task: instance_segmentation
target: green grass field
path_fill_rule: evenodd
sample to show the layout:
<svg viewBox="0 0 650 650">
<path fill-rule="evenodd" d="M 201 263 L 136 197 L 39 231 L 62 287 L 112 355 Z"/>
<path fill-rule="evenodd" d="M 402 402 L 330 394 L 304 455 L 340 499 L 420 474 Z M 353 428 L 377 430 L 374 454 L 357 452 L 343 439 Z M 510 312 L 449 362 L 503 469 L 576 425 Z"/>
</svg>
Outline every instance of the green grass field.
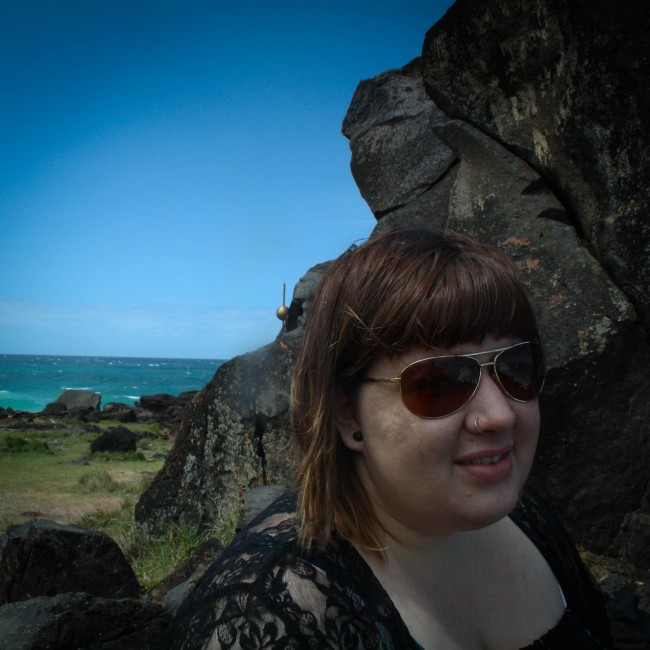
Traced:
<svg viewBox="0 0 650 650">
<path fill-rule="evenodd" d="M 63 524 L 75 524 L 105 532 L 117 542 L 131 563 L 142 586 L 148 589 L 164 578 L 171 569 L 182 560 L 209 535 L 228 543 L 234 533 L 238 512 L 236 508 L 228 512 L 208 531 L 202 531 L 196 526 L 172 526 L 163 536 L 153 537 L 145 527 L 134 521 L 133 510 L 139 496 L 163 464 L 162 458 L 170 451 L 172 443 L 160 435 L 158 425 L 130 424 L 126 427 L 135 432 L 148 435 L 139 440 L 136 452 L 91 454 L 90 445 L 101 433 L 88 433 L 79 423 L 70 421 L 64 428 L 43 431 L 38 428 L 13 430 L 0 428 L 0 532 L 10 525 L 21 523 L 32 518 L 51 519 Z M 98 425 L 103 428 L 120 424 L 108 421 Z"/>
</svg>

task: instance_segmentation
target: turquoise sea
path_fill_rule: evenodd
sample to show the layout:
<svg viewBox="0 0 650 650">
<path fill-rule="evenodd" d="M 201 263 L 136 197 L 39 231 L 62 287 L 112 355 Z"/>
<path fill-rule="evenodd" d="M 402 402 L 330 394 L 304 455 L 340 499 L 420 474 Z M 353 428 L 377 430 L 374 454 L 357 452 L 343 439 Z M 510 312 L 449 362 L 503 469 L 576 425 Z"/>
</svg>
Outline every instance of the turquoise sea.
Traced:
<svg viewBox="0 0 650 650">
<path fill-rule="evenodd" d="M 0 354 L 0 407 L 35 412 L 42 410 L 49 402 L 53 402 L 65 389 L 83 389 L 101 393 L 101 406 L 112 401 L 132 404 L 142 396 L 158 393 L 169 393 L 175 395 L 188 390 L 199 390 L 208 383 L 224 360 L 70 356 L 18 355 Z"/>
</svg>

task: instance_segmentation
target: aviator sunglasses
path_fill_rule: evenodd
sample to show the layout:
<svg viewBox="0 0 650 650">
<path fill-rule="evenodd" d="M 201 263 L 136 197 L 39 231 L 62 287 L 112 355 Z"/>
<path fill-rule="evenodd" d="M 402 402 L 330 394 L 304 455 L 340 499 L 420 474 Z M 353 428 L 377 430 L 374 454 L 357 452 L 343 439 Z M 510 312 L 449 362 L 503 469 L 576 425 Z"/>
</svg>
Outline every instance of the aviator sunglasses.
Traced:
<svg viewBox="0 0 650 650">
<path fill-rule="evenodd" d="M 432 357 L 418 360 L 406 366 L 397 378 L 361 378 L 361 382 L 399 383 L 403 404 L 411 413 L 422 418 L 442 418 L 458 411 L 470 401 L 478 389 L 484 367 L 491 367 L 493 376 L 505 395 L 518 402 L 528 402 L 540 394 L 544 381 L 544 360 L 541 348 L 536 342 L 526 341 L 506 347 L 467 354 Z M 481 362 L 474 357 L 495 354 L 491 361 Z"/>
</svg>

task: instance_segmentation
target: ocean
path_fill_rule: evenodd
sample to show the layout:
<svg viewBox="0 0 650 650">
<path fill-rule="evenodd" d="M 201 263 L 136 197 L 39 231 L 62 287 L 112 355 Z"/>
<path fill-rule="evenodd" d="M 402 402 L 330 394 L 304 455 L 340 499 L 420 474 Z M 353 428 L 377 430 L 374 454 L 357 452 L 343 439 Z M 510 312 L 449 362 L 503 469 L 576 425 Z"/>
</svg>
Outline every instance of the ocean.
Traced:
<svg viewBox="0 0 650 650">
<path fill-rule="evenodd" d="M 83 389 L 101 393 L 101 406 L 111 402 L 120 402 L 132 405 L 140 396 L 161 393 L 169 393 L 175 395 L 188 390 L 200 390 L 212 377 L 224 360 L 70 356 L 20 355 L 0 354 L 0 406 L 17 410 L 37 412 L 56 399 L 65 389 Z"/>
</svg>

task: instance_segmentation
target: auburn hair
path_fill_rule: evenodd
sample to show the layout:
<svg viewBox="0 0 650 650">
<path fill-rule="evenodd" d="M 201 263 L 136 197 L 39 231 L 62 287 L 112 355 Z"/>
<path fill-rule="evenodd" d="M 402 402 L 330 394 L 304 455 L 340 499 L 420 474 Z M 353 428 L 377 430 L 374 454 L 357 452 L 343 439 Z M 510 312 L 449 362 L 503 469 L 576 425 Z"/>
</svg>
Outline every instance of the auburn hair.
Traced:
<svg viewBox="0 0 650 650">
<path fill-rule="evenodd" d="M 400 354 L 413 347 L 448 348 L 466 342 L 480 343 L 488 334 L 540 341 L 534 313 L 511 260 L 502 253 L 467 236 L 451 232 L 437 233 L 426 230 L 393 230 L 350 249 L 333 262 L 323 276 L 311 301 L 301 349 L 295 366 L 292 387 L 292 425 L 299 459 L 295 485 L 298 491 L 299 541 L 304 548 L 327 546 L 335 532 L 362 549 L 381 551 L 382 528 L 353 468 L 353 452 L 343 444 L 336 425 L 335 394 L 338 388 L 350 390 L 377 356 Z"/>
</svg>

